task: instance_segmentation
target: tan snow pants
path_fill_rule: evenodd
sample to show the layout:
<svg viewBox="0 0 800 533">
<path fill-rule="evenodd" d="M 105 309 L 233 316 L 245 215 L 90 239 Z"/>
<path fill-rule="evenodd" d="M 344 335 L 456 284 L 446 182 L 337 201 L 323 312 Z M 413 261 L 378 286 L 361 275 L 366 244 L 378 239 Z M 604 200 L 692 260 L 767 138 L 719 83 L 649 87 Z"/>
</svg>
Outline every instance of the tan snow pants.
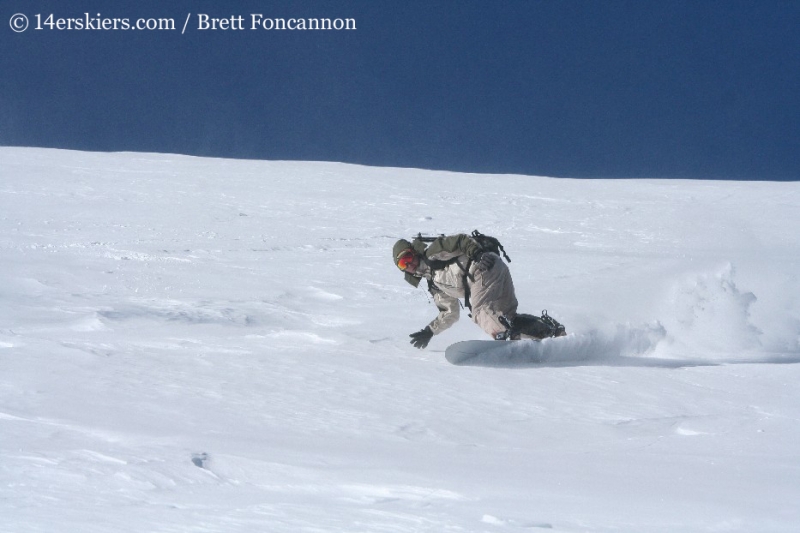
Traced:
<svg viewBox="0 0 800 533">
<path fill-rule="evenodd" d="M 471 268 L 472 279 L 467 281 L 470 291 L 470 302 L 472 309 L 472 319 L 479 327 L 492 337 L 507 329 L 499 322 L 499 317 L 504 316 L 512 320 L 517 312 L 518 302 L 515 295 L 515 291 L 509 268 L 498 255 L 490 271 L 483 271 L 476 268 Z"/>
</svg>

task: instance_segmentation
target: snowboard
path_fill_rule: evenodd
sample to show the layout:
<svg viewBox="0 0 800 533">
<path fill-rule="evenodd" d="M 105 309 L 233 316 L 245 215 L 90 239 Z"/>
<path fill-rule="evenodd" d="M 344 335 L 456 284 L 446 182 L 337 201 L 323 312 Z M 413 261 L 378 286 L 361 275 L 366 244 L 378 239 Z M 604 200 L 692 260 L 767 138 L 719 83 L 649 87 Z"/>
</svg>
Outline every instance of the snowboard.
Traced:
<svg viewBox="0 0 800 533">
<path fill-rule="evenodd" d="M 450 363 L 458 365 L 502 366 L 533 366 L 552 359 L 565 345 L 557 346 L 553 349 L 552 340 L 566 337 L 565 327 L 548 315 L 545 309 L 540 317 L 519 313 L 511 322 L 502 315 L 499 320 L 508 329 L 495 336 L 495 340 L 478 340 L 462 341 L 449 346 L 444 353 L 446 358 Z M 509 340 L 518 338 L 521 334 L 524 340 Z M 542 342 L 545 338 L 549 342 Z"/>
<path fill-rule="evenodd" d="M 529 367 L 536 366 L 558 359 L 560 354 L 569 348 L 568 343 L 563 343 L 562 339 L 567 339 L 565 337 L 540 340 L 529 339 L 523 340 L 471 340 L 458 342 L 451 345 L 445 350 L 445 357 L 451 364 L 463 366 L 516 367 Z"/>
<path fill-rule="evenodd" d="M 446 348 L 445 357 L 448 362 L 456 365 L 463 364 L 468 361 L 495 349 L 504 347 L 510 342 L 517 342 L 515 341 L 493 340 L 469 340 L 455 343 Z"/>
</svg>

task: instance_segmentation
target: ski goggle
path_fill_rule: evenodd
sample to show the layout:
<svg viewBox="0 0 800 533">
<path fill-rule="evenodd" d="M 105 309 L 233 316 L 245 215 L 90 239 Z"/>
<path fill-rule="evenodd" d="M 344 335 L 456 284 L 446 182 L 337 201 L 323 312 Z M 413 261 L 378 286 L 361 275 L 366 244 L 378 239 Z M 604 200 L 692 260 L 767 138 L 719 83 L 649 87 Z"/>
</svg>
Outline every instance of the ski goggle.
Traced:
<svg viewBox="0 0 800 533">
<path fill-rule="evenodd" d="M 398 267 L 401 271 L 405 271 L 411 264 L 414 260 L 415 256 L 411 248 L 403 251 L 397 256 L 396 263 Z"/>
</svg>

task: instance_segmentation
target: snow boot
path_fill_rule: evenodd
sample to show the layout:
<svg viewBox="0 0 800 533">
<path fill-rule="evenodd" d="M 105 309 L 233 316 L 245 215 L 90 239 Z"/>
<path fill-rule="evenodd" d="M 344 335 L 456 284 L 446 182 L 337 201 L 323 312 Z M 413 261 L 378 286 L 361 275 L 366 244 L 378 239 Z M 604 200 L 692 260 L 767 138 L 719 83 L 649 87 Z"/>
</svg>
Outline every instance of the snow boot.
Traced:
<svg viewBox="0 0 800 533">
<path fill-rule="evenodd" d="M 507 327 L 507 331 L 500 335 L 505 339 L 518 340 L 522 338 L 526 338 L 538 340 L 551 337 L 560 337 L 566 335 L 565 327 L 553 318 L 544 310 L 541 317 L 522 313 L 518 314 L 510 321 L 505 317 L 501 317 L 500 321 Z"/>
</svg>

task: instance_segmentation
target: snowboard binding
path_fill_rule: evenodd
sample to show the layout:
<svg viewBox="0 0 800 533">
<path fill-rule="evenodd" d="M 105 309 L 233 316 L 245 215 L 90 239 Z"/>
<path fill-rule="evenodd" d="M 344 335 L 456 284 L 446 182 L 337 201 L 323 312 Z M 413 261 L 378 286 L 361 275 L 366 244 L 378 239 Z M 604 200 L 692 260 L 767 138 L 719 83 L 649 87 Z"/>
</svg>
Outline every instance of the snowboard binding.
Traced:
<svg viewBox="0 0 800 533">
<path fill-rule="evenodd" d="M 529 338 L 537 340 L 553 337 L 560 337 L 566 335 L 565 327 L 553 318 L 547 314 L 547 310 L 542 310 L 542 317 L 526 314 L 518 314 L 512 319 L 502 316 L 498 319 L 507 329 L 503 332 L 499 333 L 495 335 L 495 340 L 518 340 L 522 338 Z"/>
</svg>

